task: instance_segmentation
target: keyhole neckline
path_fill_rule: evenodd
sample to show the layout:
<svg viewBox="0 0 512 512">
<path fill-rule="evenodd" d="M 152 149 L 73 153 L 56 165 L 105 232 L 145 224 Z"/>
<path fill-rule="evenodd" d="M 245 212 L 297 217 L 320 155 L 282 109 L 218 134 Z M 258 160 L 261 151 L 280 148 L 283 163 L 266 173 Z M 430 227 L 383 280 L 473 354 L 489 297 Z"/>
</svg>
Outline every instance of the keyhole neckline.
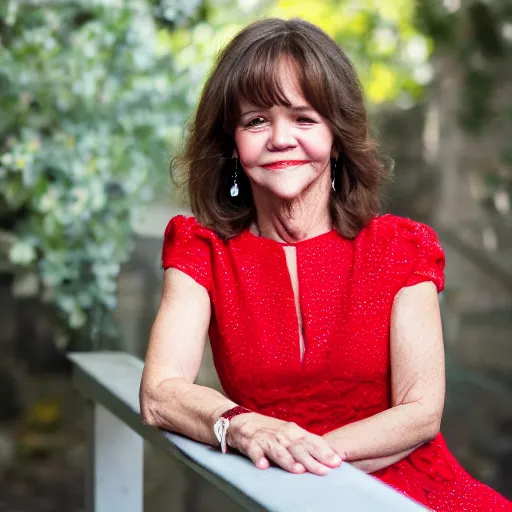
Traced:
<svg viewBox="0 0 512 512">
<path fill-rule="evenodd" d="M 325 240 L 335 236 L 341 236 L 336 228 L 333 228 L 330 230 L 310 238 L 305 239 L 294 242 L 282 242 L 268 238 L 256 235 L 250 231 L 250 228 L 246 228 L 242 233 L 245 237 L 253 239 L 261 243 L 270 245 L 283 247 L 290 246 L 298 246 L 312 244 L 319 242 L 323 242 Z"/>
</svg>

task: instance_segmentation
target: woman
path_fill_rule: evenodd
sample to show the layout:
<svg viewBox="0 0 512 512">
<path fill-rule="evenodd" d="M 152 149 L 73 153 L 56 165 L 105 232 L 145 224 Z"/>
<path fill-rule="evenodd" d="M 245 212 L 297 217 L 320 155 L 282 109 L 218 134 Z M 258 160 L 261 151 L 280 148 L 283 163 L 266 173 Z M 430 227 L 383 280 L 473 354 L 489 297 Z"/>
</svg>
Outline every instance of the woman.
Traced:
<svg viewBox="0 0 512 512">
<path fill-rule="evenodd" d="M 203 443 L 239 450 L 263 470 L 273 463 L 289 472 L 323 475 L 346 460 L 434 510 L 512 510 L 509 501 L 468 475 L 449 452 L 439 431 L 445 392 L 443 346 L 437 294 L 444 286 L 444 254 L 434 232 L 425 225 L 390 215 L 378 216 L 378 191 L 387 173 L 376 157 L 376 147 L 370 137 L 361 89 L 353 66 L 336 44 L 321 29 L 301 20 L 266 19 L 248 26 L 225 48 L 205 86 L 180 164 L 187 174 L 191 206 L 196 218 L 179 216 L 171 219 L 166 229 L 162 256 L 165 273 L 161 304 L 151 334 L 141 388 L 141 411 L 145 423 L 184 434 Z M 193 384 L 199 368 L 206 334 L 210 337 L 216 368 L 227 397 L 213 390 Z"/>
</svg>

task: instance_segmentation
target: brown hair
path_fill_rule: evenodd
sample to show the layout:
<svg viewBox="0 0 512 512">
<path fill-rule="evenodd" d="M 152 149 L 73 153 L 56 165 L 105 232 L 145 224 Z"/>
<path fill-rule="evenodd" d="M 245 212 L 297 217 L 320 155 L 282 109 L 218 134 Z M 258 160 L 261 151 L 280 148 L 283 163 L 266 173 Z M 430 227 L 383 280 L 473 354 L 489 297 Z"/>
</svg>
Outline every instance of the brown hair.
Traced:
<svg viewBox="0 0 512 512">
<path fill-rule="evenodd" d="M 317 26 L 300 19 L 285 20 L 270 18 L 253 23 L 237 34 L 221 53 L 204 87 L 195 116 L 190 125 L 183 153 L 172 162 L 173 178 L 183 178 L 188 186 L 188 195 L 192 211 L 199 222 L 227 238 L 239 234 L 257 218 L 248 178 L 238 165 L 239 196 L 232 198 L 229 192 L 233 180 L 234 160 L 232 156 L 234 145 L 233 133 L 240 115 L 240 100 L 244 99 L 261 108 L 269 108 L 275 105 L 290 106 L 279 81 L 279 66 L 283 58 L 288 58 L 294 65 L 303 95 L 315 110 L 329 122 L 334 138 L 334 147 L 342 157 L 336 169 L 336 191 L 331 192 L 330 210 L 333 223 L 344 237 L 353 238 L 379 211 L 379 188 L 389 173 L 378 158 L 376 144 L 369 134 L 368 120 L 361 86 L 353 65 L 335 42 Z"/>
</svg>

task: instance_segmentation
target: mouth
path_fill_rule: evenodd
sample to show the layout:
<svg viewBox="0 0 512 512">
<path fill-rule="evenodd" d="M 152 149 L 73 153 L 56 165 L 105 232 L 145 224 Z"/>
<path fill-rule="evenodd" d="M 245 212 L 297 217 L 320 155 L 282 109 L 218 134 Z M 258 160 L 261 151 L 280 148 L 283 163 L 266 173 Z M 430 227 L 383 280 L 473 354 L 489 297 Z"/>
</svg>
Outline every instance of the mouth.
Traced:
<svg viewBox="0 0 512 512">
<path fill-rule="evenodd" d="M 262 165 L 263 168 L 268 169 L 282 169 L 296 166 L 303 165 L 311 162 L 309 161 L 311 160 L 287 160 L 285 161 L 280 161 L 274 162 L 267 164 Z"/>
</svg>

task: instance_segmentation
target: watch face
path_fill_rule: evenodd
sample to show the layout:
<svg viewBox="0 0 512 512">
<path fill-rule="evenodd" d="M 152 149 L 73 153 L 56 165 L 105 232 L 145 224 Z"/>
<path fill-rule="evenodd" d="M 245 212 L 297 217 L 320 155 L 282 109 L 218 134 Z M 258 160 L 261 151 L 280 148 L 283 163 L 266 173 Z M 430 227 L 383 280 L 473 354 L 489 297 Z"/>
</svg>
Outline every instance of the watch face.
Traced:
<svg viewBox="0 0 512 512">
<path fill-rule="evenodd" d="M 229 426 L 229 420 L 226 419 L 221 417 L 214 425 L 214 432 L 218 441 L 222 446 L 223 440 L 225 443 L 225 438 L 227 430 Z"/>
</svg>

